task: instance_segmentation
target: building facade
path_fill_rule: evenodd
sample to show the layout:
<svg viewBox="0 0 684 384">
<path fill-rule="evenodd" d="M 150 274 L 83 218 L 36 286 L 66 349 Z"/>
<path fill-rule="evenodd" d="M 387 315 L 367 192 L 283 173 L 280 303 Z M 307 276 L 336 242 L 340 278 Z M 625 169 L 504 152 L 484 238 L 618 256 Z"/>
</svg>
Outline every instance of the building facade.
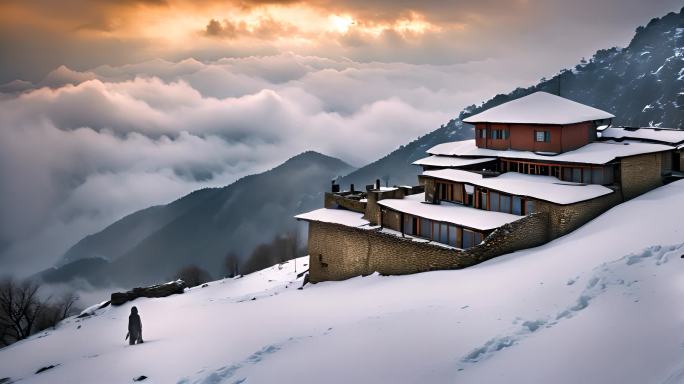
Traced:
<svg viewBox="0 0 684 384">
<path fill-rule="evenodd" d="M 652 128 L 630 129 L 611 126 L 609 113 L 543 92 L 537 92 L 463 120 L 475 125 L 475 139 L 441 144 L 427 150 L 429 156 L 414 163 L 424 169 L 416 186 L 381 187 L 378 180 L 364 191 L 327 192 L 324 208 L 295 216 L 309 223 L 310 280 L 314 282 L 341 279 L 378 272 L 384 274 L 404 274 L 440 269 L 463 268 L 509 252 L 540 245 L 574 230 L 614 206 L 659 186 L 672 178 L 682 177 L 681 152 L 684 145 L 684 132 Z"/>
</svg>

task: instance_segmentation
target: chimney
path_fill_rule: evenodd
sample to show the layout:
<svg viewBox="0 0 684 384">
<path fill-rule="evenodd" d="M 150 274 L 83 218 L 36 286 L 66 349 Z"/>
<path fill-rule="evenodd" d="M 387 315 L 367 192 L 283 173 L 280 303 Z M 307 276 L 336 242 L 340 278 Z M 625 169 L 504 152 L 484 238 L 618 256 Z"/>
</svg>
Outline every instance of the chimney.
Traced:
<svg viewBox="0 0 684 384">
<path fill-rule="evenodd" d="M 381 185 L 380 183 L 380 179 L 376 179 L 375 185 L 375 189 L 378 190 L 379 190 Z"/>
<path fill-rule="evenodd" d="M 355 188 L 353 183 L 351 184 L 350 185 L 350 192 L 354 193 L 355 192 Z"/>
<path fill-rule="evenodd" d="M 339 184 L 336 184 L 334 179 L 333 181 L 332 179 L 332 184 L 331 189 L 332 193 L 338 193 L 340 191 L 340 187 Z"/>
</svg>

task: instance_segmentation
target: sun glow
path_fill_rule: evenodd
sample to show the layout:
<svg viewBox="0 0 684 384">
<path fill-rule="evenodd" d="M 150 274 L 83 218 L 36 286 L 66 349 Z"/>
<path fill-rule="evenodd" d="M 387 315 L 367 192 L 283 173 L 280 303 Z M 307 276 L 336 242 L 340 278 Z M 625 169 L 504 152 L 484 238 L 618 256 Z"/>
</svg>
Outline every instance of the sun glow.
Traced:
<svg viewBox="0 0 684 384">
<path fill-rule="evenodd" d="M 345 15 L 329 15 L 329 29 L 341 33 L 346 33 L 350 28 L 354 24 L 355 24 L 354 20 L 351 16 Z"/>
</svg>

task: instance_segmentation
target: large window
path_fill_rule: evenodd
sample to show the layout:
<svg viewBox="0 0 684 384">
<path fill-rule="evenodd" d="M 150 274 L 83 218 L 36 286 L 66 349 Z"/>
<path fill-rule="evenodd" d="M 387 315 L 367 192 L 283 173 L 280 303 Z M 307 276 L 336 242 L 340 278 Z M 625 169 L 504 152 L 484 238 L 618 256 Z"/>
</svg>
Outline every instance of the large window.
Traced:
<svg viewBox="0 0 684 384">
<path fill-rule="evenodd" d="M 431 238 L 432 233 L 431 232 L 431 221 L 427 219 L 421 218 L 420 221 L 420 236 L 426 238 Z"/>
<path fill-rule="evenodd" d="M 522 215 L 522 200 L 521 198 L 517 196 L 513 196 L 512 198 L 513 202 L 512 213 L 518 215 Z"/>
<path fill-rule="evenodd" d="M 471 248 L 474 244 L 474 232 L 471 231 L 466 229 L 463 229 L 463 241 L 462 248 L 464 249 Z"/>
<path fill-rule="evenodd" d="M 551 140 L 551 136 L 549 131 L 535 131 L 535 141 L 538 142 L 550 142 Z"/>
<path fill-rule="evenodd" d="M 459 240 L 459 236 L 460 228 L 454 225 L 449 225 L 448 230 L 448 234 L 449 240 L 448 244 L 455 247 L 460 247 Z"/>
<path fill-rule="evenodd" d="M 490 192 L 490 201 L 489 210 L 494 211 L 498 211 L 500 210 L 499 203 L 499 193 L 495 192 Z"/>
<path fill-rule="evenodd" d="M 411 235 L 415 234 L 414 229 L 414 217 L 410 215 L 406 214 L 405 216 L 404 214 L 404 233 Z"/>
<path fill-rule="evenodd" d="M 444 244 L 448 244 L 449 243 L 448 232 L 448 226 L 445 222 L 440 224 L 440 229 L 439 242 Z"/>
<path fill-rule="evenodd" d="M 485 129 L 478 129 L 478 137 L 482 139 L 485 139 L 487 135 L 487 130 Z"/>
</svg>

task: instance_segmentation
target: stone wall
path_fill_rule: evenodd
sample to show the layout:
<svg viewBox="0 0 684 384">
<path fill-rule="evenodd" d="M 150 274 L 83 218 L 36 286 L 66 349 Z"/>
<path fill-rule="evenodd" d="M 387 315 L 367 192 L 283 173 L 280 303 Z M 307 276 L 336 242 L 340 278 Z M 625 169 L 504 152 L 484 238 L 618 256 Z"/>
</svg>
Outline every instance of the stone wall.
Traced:
<svg viewBox="0 0 684 384">
<path fill-rule="evenodd" d="M 365 213 L 366 209 L 366 203 L 358 200 L 350 199 L 340 195 L 328 192 L 326 192 L 324 198 L 324 208 L 334 208 L 341 207 L 356 212 Z"/>
<path fill-rule="evenodd" d="M 662 167 L 662 153 L 652 153 L 622 158 L 620 164 L 620 178 L 622 191 L 624 200 L 630 199 L 662 185 L 662 177 L 661 173 Z"/>
<path fill-rule="evenodd" d="M 578 228 L 612 207 L 622 202 L 621 193 L 618 191 L 595 199 L 568 205 L 561 205 L 539 200 L 535 200 L 535 212 L 548 213 L 549 234 L 551 239 L 562 236 Z"/>
<path fill-rule="evenodd" d="M 391 190 L 372 190 L 367 192 L 367 200 L 364 218 L 374 225 L 379 225 L 381 221 L 381 208 L 378 204 L 378 201 L 384 199 L 401 199 L 405 197 L 406 189 L 402 188 L 398 188 Z"/>
<path fill-rule="evenodd" d="M 548 215 L 544 213 L 537 213 L 522 218 L 495 230 L 480 245 L 464 250 L 446 247 L 407 237 L 406 238 L 374 230 L 362 229 L 335 224 L 316 222 L 309 222 L 309 229 L 310 281 L 315 282 L 330 280 L 341 280 L 360 275 L 367 275 L 376 272 L 389 275 L 409 274 L 434 270 L 464 268 L 506 253 L 543 244 L 549 240 L 548 225 Z"/>
<path fill-rule="evenodd" d="M 552 239 L 549 223 L 549 214 L 544 212 L 540 212 L 525 216 L 521 219 L 498 228 L 491 233 L 481 244 L 463 251 L 464 256 L 468 257 L 477 263 L 482 262 L 497 256 L 519 250 L 538 246 L 544 244 Z"/>
</svg>

